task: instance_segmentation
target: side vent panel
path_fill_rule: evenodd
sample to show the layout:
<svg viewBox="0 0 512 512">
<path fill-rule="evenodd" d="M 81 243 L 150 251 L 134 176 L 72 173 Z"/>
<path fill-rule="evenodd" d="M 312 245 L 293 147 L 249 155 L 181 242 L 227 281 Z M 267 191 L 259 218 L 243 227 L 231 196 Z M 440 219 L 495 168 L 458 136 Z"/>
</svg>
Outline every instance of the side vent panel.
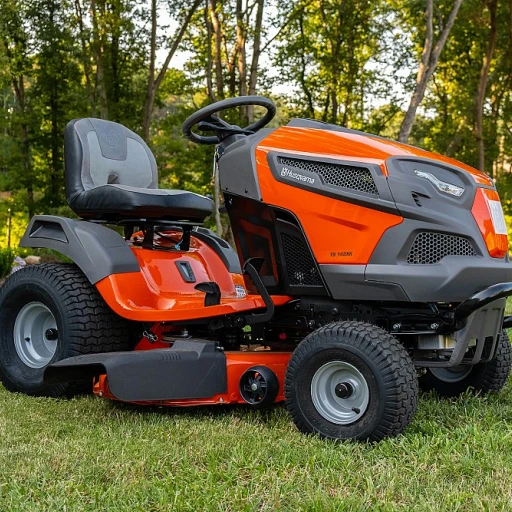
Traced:
<svg viewBox="0 0 512 512">
<path fill-rule="evenodd" d="M 279 157 L 278 160 L 281 165 L 287 166 L 315 173 L 321 177 L 324 183 L 333 186 L 366 193 L 379 196 L 378 190 L 369 168 L 322 162 L 284 157 Z"/>
<path fill-rule="evenodd" d="M 292 286 L 323 286 L 317 267 L 308 248 L 301 239 L 293 236 L 287 233 L 281 233 L 281 237 L 286 265 L 286 270 L 289 283 Z"/>
</svg>

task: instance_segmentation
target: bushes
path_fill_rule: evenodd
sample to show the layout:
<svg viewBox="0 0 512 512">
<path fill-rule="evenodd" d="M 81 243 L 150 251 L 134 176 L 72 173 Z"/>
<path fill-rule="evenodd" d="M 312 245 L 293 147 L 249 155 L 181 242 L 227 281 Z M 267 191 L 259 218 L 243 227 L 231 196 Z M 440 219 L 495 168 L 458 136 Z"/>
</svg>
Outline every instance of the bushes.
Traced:
<svg viewBox="0 0 512 512">
<path fill-rule="evenodd" d="M 13 267 L 15 257 L 18 256 L 24 259 L 29 255 L 40 256 L 40 263 L 55 262 L 64 262 L 68 263 L 72 261 L 67 258 L 58 252 L 49 249 L 45 249 L 23 248 L 19 247 L 15 249 L 9 248 L 0 248 L 0 279 L 4 278 L 10 274 Z"/>
<path fill-rule="evenodd" d="M 12 267 L 15 255 L 15 253 L 12 249 L 8 248 L 2 248 L 0 251 L 0 278 L 5 277 L 10 274 Z"/>
<path fill-rule="evenodd" d="M 39 256 L 41 259 L 41 263 L 51 263 L 55 262 L 66 263 L 73 263 L 70 259 L 65 256 L 57 251 L 51 249 L 41 248 L 37 248 L 17 247 L 15 250 L 15 255 L 25 258 L 30 255 Z"/>
</svg>

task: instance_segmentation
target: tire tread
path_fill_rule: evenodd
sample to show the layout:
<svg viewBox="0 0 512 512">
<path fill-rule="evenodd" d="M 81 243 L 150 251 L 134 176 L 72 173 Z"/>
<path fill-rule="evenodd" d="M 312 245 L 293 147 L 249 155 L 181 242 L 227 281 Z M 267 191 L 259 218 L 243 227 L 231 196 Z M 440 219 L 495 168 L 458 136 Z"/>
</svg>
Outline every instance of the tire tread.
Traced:
<svg viewBox="0 0 512 512">
<path fill-rule="evenodd" d="M 86 354 L 126 350 L 130 349 L 130 322 L 116 315 L 107 305 L 94 285 L 92 285 L 80 269 L 74 264 L 46 263 L 22 268 L 9 277 L 0 290 L 0 306 L 5 296 L 14 288 L 20 286 L 26 286 L 29 281 L 34 279 L 43 282 L 57 292 L 61 305 L 65 311 L 70 334 L 68 344 L 67 357 L 71 357 Z M 91 385 L 81 383 L 68 383 L 46 386 L 41 393 L 33 393 L 49 396 L 71 395 L 82 392 Z M 0 368 L 0 381 L 8 389 L 12 391 L 19 391 L 18 387 L 13 385 Z"/>
</svg>

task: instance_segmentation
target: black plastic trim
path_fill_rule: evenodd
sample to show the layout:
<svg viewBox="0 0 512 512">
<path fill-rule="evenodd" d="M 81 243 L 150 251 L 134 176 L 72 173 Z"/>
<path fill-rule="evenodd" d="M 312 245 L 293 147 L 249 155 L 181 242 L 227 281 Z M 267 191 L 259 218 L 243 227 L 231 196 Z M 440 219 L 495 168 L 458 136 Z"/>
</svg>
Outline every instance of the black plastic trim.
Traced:
<svg viewBox="0 0 512 512">
<path fill-rule="evenodd" d="M 307 294 L 312 295 L 328 295 L 326 283 L 301 224 L 295 215 L 290 211 L 276 207 L 271 207 L 271 213 L 274 219 L 274 223 L 276 227 L 277 247 L 277 251 L 282 272 L 282 279 L 286 284 L 286 293 L 294 296 Z M 284 246 L 282 239 L 282 235 L 288 235 L 298 240 L 303 244 L 305 249 L 309 254 L 320 280 L 319 284 L 291 284 L 289 276 L 289 263 L 285 255 Z"/>
<path fill-rule="evenodd" d="M 494 260 L 493 258 L 488 258 L 465 256 L 447 256 L 437 264 L 427 265 L 413 265 L 396 261 L 385 264 L 368 264 L 365 273 L 366 280 L 381 283 L 391 283 L 402 286 L 411 302 L 434 302 L 459 303 L 488 286 L 512 279 L 512 264 L 507 261 Z"/>
<path fill-rule="evenodd" d="M 509 315 L 504 317 L 502 326 L 504 330 L 505 329 L 512 328 L 512 315 Z"/>
<path fill-rule="evenodd" d="M 218 162 L 219 176 L 221 187 L 223 191 L 235 194 L 255 200 L 261 200 L 261 192 L 257 172 L 255 150 L 259 143 L 276 129 L 272 129 L 264 128 L 252 135 L 242 137 L 231 144 L 227 145 L 227 140 L 218 147 L 225 148 Z"/>
<path fill-rule="evenodd" d="M 218 284 L 214 282 L 204 282 L 197 284 L 194 288 L 197 290 L 205 293 L 204 306 L 206 307 L 219 305 L 221 300 L 221 293 L 220 288 Z"/>
<path fill-rule="evenodd" d="M 198 228 L 190 233 L 190 234 L 205 243 L 219 256 L 230 273 L 241 274 L 242 270 L 238 256 L 236 252 L 228 243 L 214 234 L 211 230 L 204 228 Z"/>
<path fill-rule="evenodd" d="M 336 300 L 389 301 L 401 301 L 406 302 L 410 300 L 403 287 L 396 283 L 385 280 L 379 281 L 366 280 L 366 265 L 320 264 L 320 270 L 332 297 Z"/>
<path fill-rule="evenodd" d="M 93 284 L 112 274 L 139 272 L 140 268 L 136 258 L 126 243 L 123 237 L 116 232 L 100 224 L 49 215 L 37 215 L 32 218 L 20 242 L 21 247 L 46 248 L 57 251 L 69 258 L 79 267 L 89 280 Z"/>
<path fill-rule="evenodd" d="M 263 260 L 260 258 L 250 258 L 245 262 L 243 271 L 244 275 L 246 274 L 250 277 L 264 301 L 266 308 L 265 312 L 261 313 L 254 313 L 246 316 L 245 318 L 246 324 L 251 325 L 268 322 L 273 318 L 275 311 L 275 306 L 260 277 L 258 271 L 262 268 Z"/>
<path fill-rule="evenodd" d="M 172 348 L 158 349 L 144 351 L 116 352 L 83 355 L 62 360 L 47 367 L 44 374 L 44 382 L 49 383 L 65 382 L 107 375 L 110 392 L 119 400 L 132 401 L 173 400 L 208 398 L 227 391 L 226 355 L 217 347 L 216 342 L 203 340 L 177 340 Z"/>
<path fill-rule="evenodd" d="M 302 295 L 329 295 L 313 254 L 303 230 L 295 215 L 290 211 L 267 205 L 262 202 L 232 194 L 224 193 L 226 207 L 230 220 L 239 257 L 242 264 L 250 258 L 255 257 L 263 258 L 265 262 L 264 267 L 260 273 L 260 277 L 269 293 L 273 294 Z M 282 233 L 287 233 L 301 240 L 309 252 L 320 276 L 321 282 L 317 285 L 291 285 L 288 279 L 286 261 L 280 238 Z M 246 279 L 246 285 L 251 293 L 258 293 L 251 280 Z M 254 239 L 259 239 L 259 243 L 254 243 Z"/>
<path fill-rule="evenodd" d="M 273 176 L 278 181 L 287 185 L 310 191 L 317 194 L 340 200 L 349 203 L 396 215 L 400 215 L 394 202 L 385 176 L 377 164 L 363 164 L 357 161 L 327 158 L 322 155 L 306 156 L 298 153 L 276 152 L 268 152 L 267 160 Z M 372 194 L 360 191 L 354 191 L 324 183 L 320 176 L 315 173 L 298 169 L 298 173 L 309 179 L 304 181 L 282 176 L 281 171 L 284 166 L 279 161 L 279 157 L 300 159 L 314 162 L 364 168 L 370 171 L 379 195 Z"/>
<path fill-rule="evenodd" d="M 456 325 L 464 321 L 475 311 L 499 299 L 507 297 L 512 295 L 512 282 L 508 282 L 506 283 L 500 283 L 490 286 L 470 297 L 460 304 L 455 310 L 455 317 Z"/>
<path fill-rule="evenodd" d="M 196 282 L 196 278 L 192 268 L 188 261 L 183 261 L 179 260 L 174 262 L 184 281 L 188 283 L 192 283 Z"/>
<path fill-rule="evenodd" d="M 471 297 L 468 304 L 459 312 L 458 330 L 454 334 L 456 345 L 448 361 L 442 360 L 415 359 L 415 365 L 422 367 L 456 367 L 462 364 L 467 365 L 473 365 L 483 362 L 487 362 L 494 357 L 498 340 L 501 333 L 506 302 L 505 296 L 500 297 L 500 291 L 487 289 L 482 292 L 482 296 L 478 299 Z M 471 340 L 477 340 L 473 350 L 468 353 L 469 344 Z M 467 314 L 471 310 L 469 316 L 459 316 Z M 480 305 L 475 309 L 476 304 Z M 454 316 L 458 316 L 456 311 Z"/>
</svg>

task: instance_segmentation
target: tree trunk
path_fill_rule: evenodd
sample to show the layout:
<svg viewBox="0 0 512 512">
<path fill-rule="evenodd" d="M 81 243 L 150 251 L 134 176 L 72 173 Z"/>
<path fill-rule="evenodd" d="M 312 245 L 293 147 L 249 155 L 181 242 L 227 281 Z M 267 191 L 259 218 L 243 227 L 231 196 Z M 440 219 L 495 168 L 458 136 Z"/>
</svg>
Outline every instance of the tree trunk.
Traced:
<svg viewBox="0 0 512 512">
<path fill-rule="evenodd" d="M 426 17 L 426 33 L 422 56 L 417 75 L 416 87 L 411 97 L 410 103 L 401 126 L 398 140 L 405 143 L 408 141 L 416 116 L 417 109 L 424 97 L 428 83 L 434 72 L 437 67 L 438 61 L 447 39 L 452 28 L 463 0 L 455 0 L 454 4 L 447 21 L 434 47 L 433 44 L 433 0 L 427 0 Z"/>
<path fill-rule="evenodd" d="M 189 9 L 175 37 L 164 62 L 158 74 L 155 79 L 156 34 L 157 24 L 156 0 L 152 0 L 151 15 L 152 22 L 151 39 L 151 49 L 154 53 L 150 54 L 150 68 L 148 74 L 148 79 L 145 103 L 143 117 L 143 136 L 144 140 L 148 141 L 152 114 L 156 94 L 166 73 L 170 63 L 178 48 L 187 30 L 193 16 L 199 7 L 201 0 L 195 0 Z"/>
<path fill-rule="evenodd" d="M 257 0 L 257 8 L 254 31 L 253 46 L 253 51 L 250 70 L 248 93 L 250 95 L 256 94 L 256 89 L 258 74 L 259 59 L 261 51 L 261 34 L 265 0 Z M 249 124 L 254 122 L 254 106 L 249 106 L 247 112 L 247 119 Z"/>
<path fill-rule="evenodd" d="M 238 57 L 239 87 L 239 96 L 247 96 L 247 77 L 246 54 L 246 38 L 244 24 L 244 19 L 242 7 L 242 0 L 237 0 L 236 5 L 236 18 L 237 22 L 236 27 L 236 44 Z M 247 108 L 242 107 L 241 112 L 241 126 L 246 126 L 248 117 L 247 112 Z"/>
<path fill-rule="evenodd" d="M 301 86 L 306 97 L 308 106 L 308 115 L 313 119 L 315 118 L 315 114 L 312 94 L 306 81 L 306 75 L 307 71 L 306 66 L 306 59 L 305 52 L 306 54 L 305 39 L 303 20 L 303 16 L 300 16 L 298 20 L 301 37 L 301 57 L 300 55 L 301 65 L 300 76 Z"/>
<path fill-rule="evenodd" d="M 331 94 L 331 103 L 332 107 L 331 116 L 331 123 L 336 124 L 337 122 L 338 112 L 338 108 L 337 87 L 337 82 L 333 82 L 333 88 Z"/>
<path fill-rule="evenodd" d="M 211 18 L 214 40 L 214 59 L 215 69 L 216 89 L 217 99 L 224 99 L 224 92 L 222 68 L 222 38 L 220 22 L 218 17 L 217 8 L 217 0 L 211 0 Z"/>
<path fill-rule="evenodd" d="M 31 157 L 30 144 L 28 136 L 28 127 L 25 121 L 23 122 L 21 128 L 21 140 L 23 155 L 23 165 L 25 173 L 25 181 L 27 193 L 27 206 L 29 218 L 32 218 L 35 214 L 34 194 L 33 187 L 32 170 Z"/>
<path fill-rule="evenodd" d="M 208 0 L 207 0 L 206 5 L 204 11 L 205 23 L 207 31 L 207 56 L 206 79 L 207 89 L 209 98 L 211 102 L 217 101 L 215 93 L 213 89 L 212 73 L 213 63 L 211 42 L 212 38 L 212 25 L 210 19 L 210 9 Z"/>
<path fill-rule="evenodd" d="M 12 83 L 21 117 L 20 135 L 23 159 L 23 164 L 24 174 L 23 179 L 27 192 L 27 204 L 28 212 L 30 219 L 35 213 L 33 186 L 32 167 L 28 125 L 26 120 L 27 116 L 25 101 L 24 78 L 22 74 L 17 77 L 12 79 Z"/>
<path fill-rule="evenodd" d="M 91 15 L 93 31 L 93 49 L 96 66 L 96 86 L 100 109 L 100 116 L 104 119 L 108 119 L 108 107 L 104 69 L 104 37 L 100 32 L 98 21 L 98 14 L 96 6 L 96 0 L 91 0 Z M 105 13 L 102 12 L 103 18 Z"/>
<path fill-rule="evenodd" d="M 493 150 L 494 151 L 490 151 L 491 161 L 487 164 L 487 168 L 490 170 L 489 174 L 494 179 L 499 179 L 500 176 L 498 175 L 500 167 L 499 162 L 503 147 L 502 143 L 504 138 L 498 133 L 498 127 L 501 109 L 501 105 L 505 91 L 505 89 L 497 89 L 491 96 L 490 132 L 489 137 Z"/>
<path fill-rule="evenodd" d="M 149 106 L 154 104 L 154 88 L 155 72 L 156 50 L 157 20 L 157 0 L 151 0 L 151 24 L 150 47 L 150 57 L 148 75 L 143 118 L 143 138 L 146 142 L 149 140 L 149 136 L 151 117 L 151 109 Z"/>
<path fill-rule="evenodd" d="M 496 20 L 497 0 L 491 0 L 488 5 L 490 20 L 490 25 L 489 40 L 482 64 L 477 92 L 475 98 L 475 124 L 474 131 L 477 143 L 478 159 L 478 169 L 485 173 L 485 149 L 483 133 L 483 110 L 488 80 L 490 66 L 493 56 L 497 32 Z"/>
<path fill-rule="evenodd" d="M 92 71 L 89 59 L 89 52 L 87 48 L 88 43 L 90 46 L 90 41 L 86 41 L 84 34 L 85 34 L 83 19 L 83 9 L 80 0 L 75 0 L 75 12 L 78 24 L 82 52 L 81 53 L 82 62 L 86 84 L 87 93 L 91 110 L 91 116 L 96 118 L 96 100 L 91 80 Z"/>
<path fill-rule="evenodd" d="M 55 202 L 59 195 L 59 187 L 61 181 L 59 159 L 59 151 L 61 143 L 61 136 L 58 123 L 59 94 L 58 87 L 59 81 L 53 80 L 51 85 L 49 102 L 51 126 L 51 139 L 50 146 L 51 150 L 50 167 L 50 185 L 49 190 L 50 194 L 49 201 L 50 205 L 55 206 Z M 49 18 L 52 24 L 55 23 L 55 4 L 52 2 L 49 9 Z M 58 43 L 53 37 L 49 45 L 55 50 Z"/>
<path fill-rule="evenodd" d="M 116 8 L 116 2 L 111 2 L 111 14 L 112 18 L 111 29 L 111 62 L 112 80 L 111 87 L 112 95 L 110 107 L 111 112 L 110 113 L 112 119 L 119 122 L 119 105 L 121 98 L 119 68 L 119 47 L 121 35 L 120 30 L 120 24 L 119 20 L 120 14 Z"/>
<path fill-rule="evenodd" d="M 211 14 L 211 26 L 213 30 L 214 48 L 213 56 L 215 69 L 216 95 L 219 100 L 224 98 L 224 83 L 222 57 L 222 31 L 217 11 L 217 0 L 210 0 Z M 221 203 L 221 193 L 219 175 L 217 165 L 214 174 L 214 196 L 215 218 L 216 232 L 219 237 L 223 237 L 223 227 L 221 215 L 219 211 Z"/>
<path fill-rule="evenodd" d="M 50 204 L 55 206 L 55 201 L 59 196 L 59 189 L 61 181 L 59 159 L 59 150 L 61 143 L 61 136 L 58 124 L 58 100 L 57 81 L 53 81 L 50 99 L 51 121 L 51 162 L 50 185 Z"/>
</svg>

